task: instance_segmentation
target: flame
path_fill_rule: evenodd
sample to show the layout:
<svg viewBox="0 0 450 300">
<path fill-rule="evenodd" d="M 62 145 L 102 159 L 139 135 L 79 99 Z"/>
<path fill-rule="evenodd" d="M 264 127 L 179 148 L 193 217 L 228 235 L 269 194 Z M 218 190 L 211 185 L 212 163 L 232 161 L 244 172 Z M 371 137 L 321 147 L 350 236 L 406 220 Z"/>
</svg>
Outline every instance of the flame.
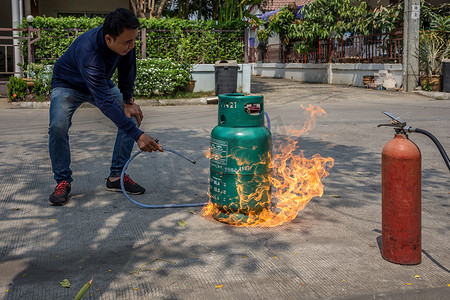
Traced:
<svg viewBox="0 0 450 300">
<path fill-rule="evenodd" d="M 268 176 L 254 176 L 252 184 L 258 187 L 252 192 L 244 191 L 244 183 L 238 174 L 236 185 L 240 199 L 239 204 L 241 208 L 250 206 L 248 202 L 257 203 L 268 193 L 272 192 L 272 203 L 255 212 L 251 211 L 247 212 L 248 217 L 243 220 L 239 218 L 234 218 L 233 214 L 227 215 L 223 219 L 216 217 L 221 214 L 215 204 L 210 201 L 203 209 L 203 216 L 212 216 L 231 225 L 268 227 L 277 226 L 292 221 L 313 197 L 321 197 L 323 193 L 322 179 L 329 175 L 329 170 L 334 166 L 334 159 L 330 157 L 325 158 L 317 154 L 309 158 L 305 157 L 303 151 L 299 151 L 298 138 L 306 134 L 315 127 L 317 117 L 326 117 L 326 112 L 321 108 L 310 105 L 307 107 L 301 106 L 307 119 L 301 130 L 289 128 L 287 137 L 277 140 L 277 144 L 273 148 L 273 157 L 263 157 L 259 163 L 269 163 L 273 173 Z M 231 154 L 232 158 L 236 159 L 238 163 L 244 165 L 246 161 L 246 149 L 239 149 Z M 206 156 L 211 159 L 211 154 L 207 150 Z"/>
</svg>

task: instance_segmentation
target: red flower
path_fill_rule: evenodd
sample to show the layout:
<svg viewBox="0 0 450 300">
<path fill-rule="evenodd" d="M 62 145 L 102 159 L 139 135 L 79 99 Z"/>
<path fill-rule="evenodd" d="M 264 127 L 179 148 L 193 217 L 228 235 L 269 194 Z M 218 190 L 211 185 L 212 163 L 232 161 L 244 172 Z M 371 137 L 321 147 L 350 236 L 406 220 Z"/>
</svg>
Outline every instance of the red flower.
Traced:
<svg viewBox="0 0 450 300">
<path fill-rule="evenodd" d="M 17 95 L 18 94 L 13 94 L 13 98 L 15 98 Z"/>
</svg>

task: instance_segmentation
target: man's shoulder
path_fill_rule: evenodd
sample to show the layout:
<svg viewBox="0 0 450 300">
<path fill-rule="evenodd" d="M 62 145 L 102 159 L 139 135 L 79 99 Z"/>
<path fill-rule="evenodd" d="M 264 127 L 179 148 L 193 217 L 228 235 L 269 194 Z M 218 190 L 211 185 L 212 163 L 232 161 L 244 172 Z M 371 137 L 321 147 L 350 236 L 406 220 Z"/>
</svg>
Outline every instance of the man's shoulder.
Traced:
<svg viewBox="0 0 450 300">
<path fill-rule="evenodd" d="M 101 34 L 102 26 L 99 26 L 99 27 L 89 30 L 81 35 L 75 40 L 74 45 L 75 43 L 78 47 L 82 46 L 80 47 L 98 48 L 100 45 L 99 34 Z"/>
</svg>

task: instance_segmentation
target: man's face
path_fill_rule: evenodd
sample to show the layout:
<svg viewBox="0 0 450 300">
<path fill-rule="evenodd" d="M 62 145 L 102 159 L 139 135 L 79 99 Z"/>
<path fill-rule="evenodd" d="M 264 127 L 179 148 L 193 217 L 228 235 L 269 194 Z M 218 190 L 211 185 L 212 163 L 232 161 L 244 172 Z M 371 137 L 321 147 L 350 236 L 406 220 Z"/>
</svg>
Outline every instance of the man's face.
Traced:
<svg viewBox="0 0 450 300">
<path fill-rule="evenodd" d="M 124 55 L 134 48 L 136 39 L 137 39 L 138 33 L 138 29 L 124 29 L 124 31 L 115 39 L 111 36 L 108 33 L 105 37 L 105 40 L 108 47 L 110 49 L 120 55 Z"/>
</svg>

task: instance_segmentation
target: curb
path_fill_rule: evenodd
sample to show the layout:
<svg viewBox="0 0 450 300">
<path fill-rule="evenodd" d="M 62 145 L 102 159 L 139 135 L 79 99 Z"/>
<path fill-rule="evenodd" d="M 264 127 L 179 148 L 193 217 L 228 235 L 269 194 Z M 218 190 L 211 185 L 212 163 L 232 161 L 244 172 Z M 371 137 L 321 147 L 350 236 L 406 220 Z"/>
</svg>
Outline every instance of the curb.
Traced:
<svg viewBox="0 0 450 300">
<path fill-rule="evenodd" d="M 140 106 L 170 106 L 193 105 L 203 105 L 218 104 L 218 97 L 206 97 L 204 98 L 178 99 L 173 99 L 151 100 L 152 99 L 144 100 L 137 100 L 134 102 Z M 25 108 L 48 109 L 50 106 L 50 101 L 40 102 L 8 102 L 7 99 L 0 99 L 0 107 L 11 108 Z M 79 107 L 86 108 L 90 108 L 95 107 L 88 103 L 84 103 Z"/>
<path fill-rule="evenodd" d="M 437 100 L 450 100 L 450 93 L 442 92 L 431 92 L 420 90 L 416 91 L 413 92 L 416 94 L 417 94 L 428 97 L 433 98 Z"/>
</svg>

